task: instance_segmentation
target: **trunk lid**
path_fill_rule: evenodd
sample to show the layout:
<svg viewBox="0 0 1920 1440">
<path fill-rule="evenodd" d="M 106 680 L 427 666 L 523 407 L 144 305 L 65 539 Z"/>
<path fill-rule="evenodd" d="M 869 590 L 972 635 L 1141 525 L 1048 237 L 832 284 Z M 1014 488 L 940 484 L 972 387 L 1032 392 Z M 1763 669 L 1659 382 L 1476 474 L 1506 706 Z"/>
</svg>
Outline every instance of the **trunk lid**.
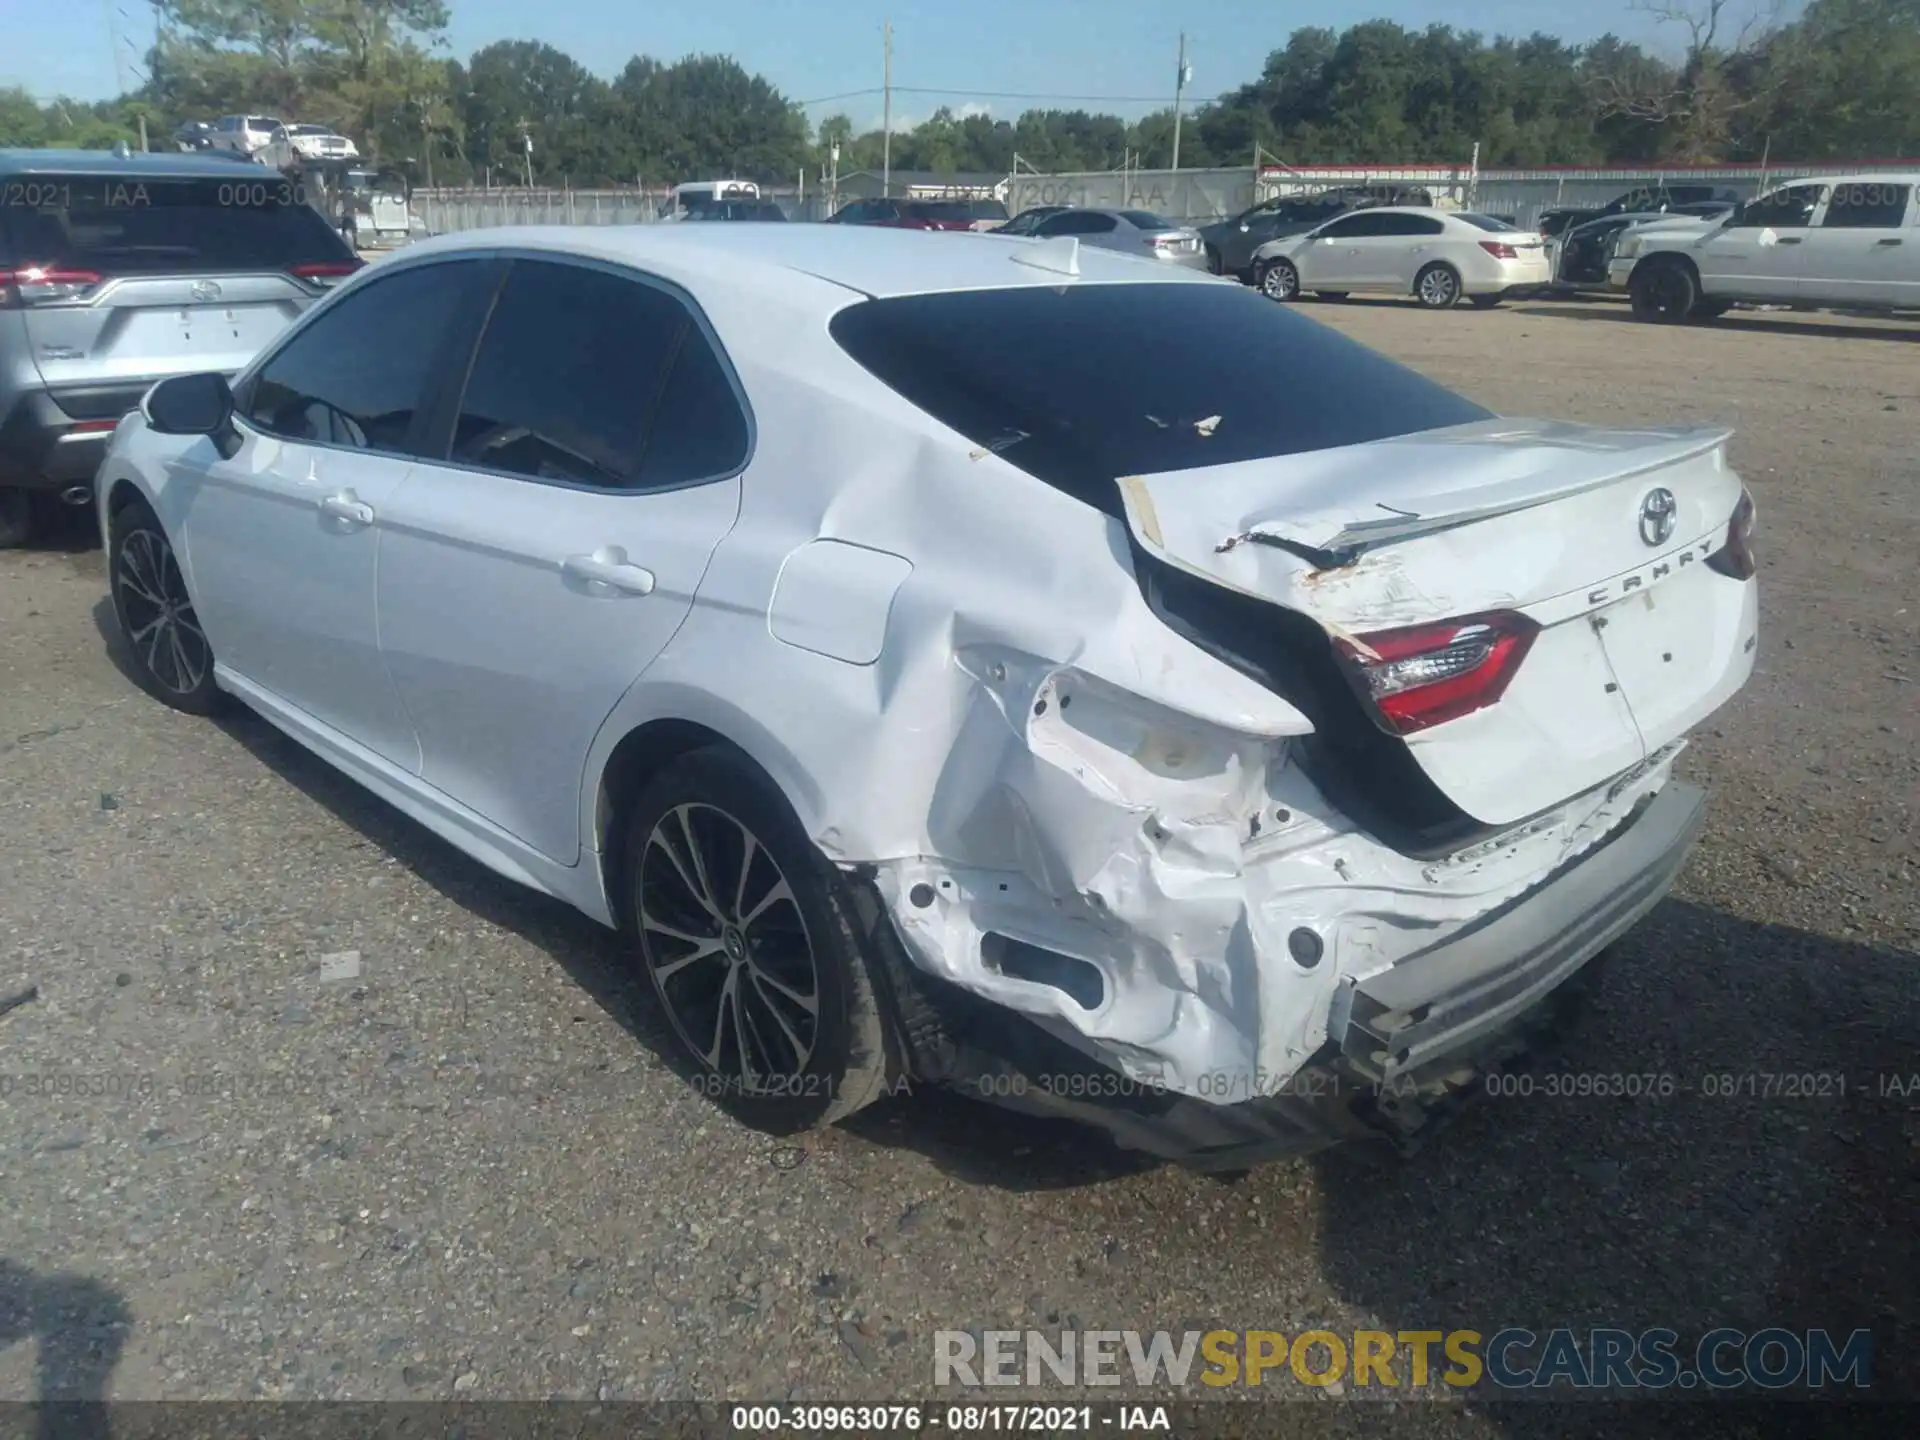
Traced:
<svg viewBox="0 0 1920 1440">
<path fill-rule="evenodd" d="M 1307 614 L 1340 642 L 1473 615 L 1518 612 L 1540 628 L 1495 702 L 1404 737 L 1422 769 L 1461 810 L 1490 825 L 1523 819 L 1620 774 L 1678 737 L 1741 685 L 1752 666 L 1753 588 L 1719 574 L 1704 563 L 1724 542 L 1743 485 L 1724 459 L 1728 431 L 1716 429 L 1601 429 L 1541 421 L 1498 419 L 1336 449 L 1121 480 L 1128 523 L 1144 548 L 1165 562 L 1210 581 Z"/>
</svg>

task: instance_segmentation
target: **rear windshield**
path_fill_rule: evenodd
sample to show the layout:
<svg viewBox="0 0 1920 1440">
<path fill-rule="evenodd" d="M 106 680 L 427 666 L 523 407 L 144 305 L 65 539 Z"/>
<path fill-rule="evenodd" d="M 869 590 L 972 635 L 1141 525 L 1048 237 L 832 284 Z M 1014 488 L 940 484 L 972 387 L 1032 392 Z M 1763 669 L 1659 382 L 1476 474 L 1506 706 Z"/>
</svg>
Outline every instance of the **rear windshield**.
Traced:
<svg viewBox="0 0 1920 1440">
<path fill-rule="evenodd" d="M 1152 212 L 1138 210 L 1122 211 L 1122 216 L 1137 228 L 1145 230 L 1163 230 L 1176 228 L 1172 222 Z"/>
<path fill-rule="evenodd" d="M 107 275 L 191 273 L 282 270 L 300 263 L 349 261 L 354 255 L 341 237 L 303 198 L 299 188 L 275 175 L 248 174 L 227 180 L 57 174 L 15 175 L 0 179 L 0 260 L 10 264 L 49 264 Z"/>
<path fill-rule="evenodd" d="M 997 200 L 987 199 L 969 201 L 967 207 L 970 218 L 977 220 L 1004 220 L 1008 218 L 1008 212 L 1004 204 Z"/>
<path fill-rule="evenodd" d="M 1458 212 L 1456 218 L 1487 231 L 1494 232 L 1512 231 L 1518 228 L 1510 223 L 1495 217 L 1469 212 Z"/>
<path fill-rule="evenodd" d="M 1122 514 L 1116 479 L 1327 449 L 1491 418 L 1491 412 L 1289 308 L 1240 287 L 1163 283 L 1020 288 L 894 297 L 855 303 L 834 316 L 830 331 L 851 357 L 914 404 L 979 447 L 1110 514 Z"/>
</svg>

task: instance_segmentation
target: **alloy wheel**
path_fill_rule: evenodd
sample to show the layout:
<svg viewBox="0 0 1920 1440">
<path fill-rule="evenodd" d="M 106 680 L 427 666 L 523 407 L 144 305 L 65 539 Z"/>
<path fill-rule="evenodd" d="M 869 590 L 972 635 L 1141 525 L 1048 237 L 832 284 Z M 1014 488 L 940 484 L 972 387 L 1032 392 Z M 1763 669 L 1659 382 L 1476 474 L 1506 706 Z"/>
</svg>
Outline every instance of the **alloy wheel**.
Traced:
<svg viewBox="0 0 1920 1440">
<path fill-rule="evenodd" d="M 820 973 L 811 938 L 789 882 L 771 853 L 742 821 L 716 806 L 692 801 L 667 810 L 648 833 L 638 867 L 638 918 L 643 958 L 675 1033 L 706 1068 L 746 1095 L 790 1093 L 792 1078 L 805 1071 L 820 1036 Z"/>
<path fill-rule="evenodd" d="M 1419 298 L 1424 304 L 1437 308 L 1442 308 L 1452 304 L 1457 297 L 1458 283 L 1452 271 L 1436 266 L 1423 273 L 1419 279 Z"/>
<path fill-rule="evenodd" d="M 1284 262 L 1275 262 L 1268 265 L 1261 274 L 1260 287 L 1263 293 L 1270 298 L 1279 301 L 1290 300 L 1298 286 L 1297 277 L 1291 266 Z"/>
<path fill-rule="evenodd" d="M 187 590 L 177 559 L 164 535 L 145 527 L 129 530 L 121 543 L 113 576 L 130 646 L 154 681 L 174 696 L 190 696 L 202 686 L 213 656 Z"/>
</svg>

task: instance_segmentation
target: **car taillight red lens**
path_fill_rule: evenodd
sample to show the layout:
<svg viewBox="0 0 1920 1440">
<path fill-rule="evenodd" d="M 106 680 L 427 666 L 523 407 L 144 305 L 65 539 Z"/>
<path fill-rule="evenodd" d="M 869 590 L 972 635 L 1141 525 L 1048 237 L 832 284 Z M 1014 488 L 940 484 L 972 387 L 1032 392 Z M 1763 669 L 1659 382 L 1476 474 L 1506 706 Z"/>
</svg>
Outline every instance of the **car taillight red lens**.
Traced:
<svg viewBox="0 0 1920 1440">
<path fill-rule="evenodd" d="M 1483 250 L 1498 259 L 1516 259 L 1518 254 L 1514 246 L 1505 242 L 1487 241 L 1480 241 L 1480 245 Z"/>
<path fill-rule="evenodd" d="M 342 262 L 313 262 L 294 265 L 288 270 L 294 277 L 322 284 L 331 283 L 354 273 L 364 265 L 364 261 L 355 260 Z"/>
<path fill-rule="evenodd" d="M 1500 611 L 1465 617 L 1434 624 L 1374 632 L 1335 643 L 1387 727 L 1400 735 L 1413 733 L 1460 717 L 1495 703 L 1502 695 L 1538 633 L 1539 625 L 1524 614 Z"/>
<path fill-rule="evenodd" d="M 1726 540 L 1722 547 L 1709 557 L 1707 563 L 1713 570 L 1738 580 L 1751 579 L 1757 571 L 1757 560 L 1751 545 L 1755 524 L 1755 506 L 1749 491 L 1743 490 L 1730 522 Z"/>
<path fill-rule="evenodd" d="M 51 265 L 24 265 L 11 268 L 0 268 L 0 308 L 18 308 L 27 304 L 76 299 L 102 280 L 100 273 Z"/>
</svg>

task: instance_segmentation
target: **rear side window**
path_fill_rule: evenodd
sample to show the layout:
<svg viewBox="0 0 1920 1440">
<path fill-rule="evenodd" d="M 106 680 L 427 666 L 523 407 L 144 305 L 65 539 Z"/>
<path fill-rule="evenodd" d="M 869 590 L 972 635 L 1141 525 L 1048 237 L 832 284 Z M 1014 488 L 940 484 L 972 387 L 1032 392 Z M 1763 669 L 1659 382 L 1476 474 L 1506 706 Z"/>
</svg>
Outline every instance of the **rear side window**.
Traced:
<svg viewBox="0 0 1920 1440">
<path fill-rule="evenodd" d="M 1852 182 L 1833 185 L 1821 228 L 1897 228 L 1905 223 L 1912 185 L 1875 182 Z"/>
<path fill-rule="evenodd" d="M 744 463 L 749 442 L 745 415 L 712 344 L 681 300 L 663 288 L 585 266 L 516 260 L 479 345 L 461 404 L 450 458 L 459 463 L 540 480 L 617 490 L 669 488 L 730 473 Z"/>
<path fill-rule="evenodd" d="M 1021 288 L 888 298 L 855 303 L 834 316 L 830 332 L 853 359 L 920 409 L 1010 464 L 1113 515 L 1121 514 L 1117 477 L 1176 471 L 1322 450 L 1491 418 L 1491 412 L 1288 308 L 1239 287 L 1164 283 Z"/>
<path fill-rule="evenodd" d="M 119 176 L 55 174 L 15 175 L 0 179 L 0 257 L 15 265 L 40 264 L 110 276 L 280 271 L 302 264 L 352 262 L 355 254 L 293 185 L 274 174 L 242 172 L 229 179 L 174 179 L 135 174 Z"/>
</svg>

